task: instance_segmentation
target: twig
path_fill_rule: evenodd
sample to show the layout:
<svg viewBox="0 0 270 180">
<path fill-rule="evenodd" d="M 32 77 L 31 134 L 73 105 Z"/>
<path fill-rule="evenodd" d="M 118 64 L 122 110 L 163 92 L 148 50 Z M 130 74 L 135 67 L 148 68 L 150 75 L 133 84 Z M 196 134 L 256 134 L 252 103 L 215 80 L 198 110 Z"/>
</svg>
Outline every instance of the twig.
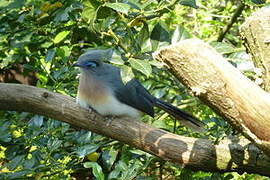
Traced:
<svg viewBox="0 0 270 180">
<path fill-rule="evenodd" d="M 220 42 L 223 40 L 226 34 L 230 29 L 234 23 L 235 23 L 237 19 L 241 14 L 245 7 L 245 4 L 241 2 L 240 3 L 236 9 L 228 24 L 223 28 L 218 37 L 217 41 Z"/>
</svg>

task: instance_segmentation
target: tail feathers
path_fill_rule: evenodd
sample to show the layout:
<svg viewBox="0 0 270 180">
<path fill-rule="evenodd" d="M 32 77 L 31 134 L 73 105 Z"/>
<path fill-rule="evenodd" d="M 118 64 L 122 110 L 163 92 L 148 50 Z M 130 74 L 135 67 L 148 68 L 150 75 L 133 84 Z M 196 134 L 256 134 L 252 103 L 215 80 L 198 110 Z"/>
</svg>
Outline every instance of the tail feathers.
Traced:
<svg viewBox="0 0 270 180">
<path fill-rule="evenodd" d="M 165 102 L 158 99 L 157 99 L 155 103 L 155 107 L 156 106 L 167 112 L 167 113 L 171 115 L 181 122 L 184 125 L 190 128 L 195 131 L 200 132 L 204 132 L 204 127 L 203 129 L 204 123 L 200 121 L 196 118 L 186 112 L 183 111 L 177 108 L 170 104 Z"/>
</svg>

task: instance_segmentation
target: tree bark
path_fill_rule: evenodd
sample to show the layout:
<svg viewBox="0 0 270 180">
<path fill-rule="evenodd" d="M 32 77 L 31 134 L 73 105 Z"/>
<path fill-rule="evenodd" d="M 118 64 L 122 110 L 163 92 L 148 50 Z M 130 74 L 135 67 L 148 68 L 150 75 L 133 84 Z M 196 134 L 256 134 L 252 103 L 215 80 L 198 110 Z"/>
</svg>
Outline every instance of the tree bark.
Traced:
<svg viewBox="0 0 270 180">
<path fill-rule="evenodd" d="M 264 91 L 258 86 L 246 77 L 228 62 L 209 45 L 197 39 L 190 39 L 179 42 L 180 43 L 166 47 L 155 53 L 154 58 L 167 64 L 171 72 L 185 85 L 190 88 L 191 92 L 200 98 L 203 102 L 207 104 L 226 120 L 235 128 L 242 132 L 248 139 L 255 143 L 266 152 L 270 155 L 270 120 L 269 116 L 270 108 L 270 95 Z"/>
<path fill-rule="evenodd" d="M 245 139 L 228 139 L 224 140 L 215 146 L 211 141 L 204 139 L 199 139 L 181 136 L 176 135 L 159 129 L 154 128 L 137 120 L 126 118 L 112 120 L 110 123 L 97 114 L 81 107 L 75 103 L 74 98 L 51 92 L 44 89 L 38 88 L 32 86 L 0 83 L 0 110 L 10 110 L 31 112 L 69 123 L 74 126 L 78 127 L 118 140 L 164 159 L 194 170 L 200 170 L 214 172 L 227 172 L 232 171 L 241 172 L 256 173 L 270 177 L 270 158 L 252 143 Z"/>
<path fill-rule="evenodd" d="M 240 33 L 245 43 L 244 43 L 247 49 L 252 56 L 253 62 L 254 62 L 256 67 L 260 68 L 262 71 L 262 76 L 263 82 L 264 82 L 262 86 L 265 90 L 269 92 L 270 90 L 270 45 L 270 9 L 268 8 L 263 8 L 253 13 L 250 17 L 246 19 L 245 23 L 241 25 L 240 29 Z"/>
</svg>

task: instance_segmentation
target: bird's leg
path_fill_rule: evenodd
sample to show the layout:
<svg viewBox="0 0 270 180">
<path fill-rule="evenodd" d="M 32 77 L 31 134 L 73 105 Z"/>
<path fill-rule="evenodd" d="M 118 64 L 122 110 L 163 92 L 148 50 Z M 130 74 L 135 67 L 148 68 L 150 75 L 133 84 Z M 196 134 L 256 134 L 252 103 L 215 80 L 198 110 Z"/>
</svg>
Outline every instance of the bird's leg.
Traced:
<svg viewBox="0 0 270 180">
<path fill-rule="evenodd" d="M 107 121 L 106 126 L 110 126 L 112 122 L 117 116 L 112 115 L 108 115 L 104 117 L 105 121 Z"/>
<path fill-rule="evenodd" d="M 89 105 L 88 104 L 88 108 L 87 108 L 89 113 L 90 113 L 94 112 L 99 114 L 96 110 Z"/>
<path fill-rule="evenodd" d="M 107 120 L 106 126 L 110 126 L 112 122 L 117 116 L 111 115 L 105 115 L 107 116 L 103 116 L 105 120 L 106 122 Z M 89 105 L 88 108 L 87 107 L 89 113 L 95 112 L 95 113 L 99 114 L 96 110 Z M 100 115 L 102 116 L 101 113 Z"/>
</svg>

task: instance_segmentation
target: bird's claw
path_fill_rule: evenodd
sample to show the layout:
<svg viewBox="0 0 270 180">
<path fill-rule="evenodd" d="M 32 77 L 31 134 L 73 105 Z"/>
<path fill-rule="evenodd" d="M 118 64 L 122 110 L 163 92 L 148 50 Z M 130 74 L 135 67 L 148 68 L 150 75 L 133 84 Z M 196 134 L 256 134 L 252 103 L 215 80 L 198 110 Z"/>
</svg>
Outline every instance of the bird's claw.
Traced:
<svg viewBox="0 0 270 180">
<path fill-rule="evenodd" d="M 115 116 L 105 116 L 104 118 L 106 122 L 107 120 L 106 125 L 106 126 L 110 126 L 112 122 L 115 118 Z"/>
</svg>

